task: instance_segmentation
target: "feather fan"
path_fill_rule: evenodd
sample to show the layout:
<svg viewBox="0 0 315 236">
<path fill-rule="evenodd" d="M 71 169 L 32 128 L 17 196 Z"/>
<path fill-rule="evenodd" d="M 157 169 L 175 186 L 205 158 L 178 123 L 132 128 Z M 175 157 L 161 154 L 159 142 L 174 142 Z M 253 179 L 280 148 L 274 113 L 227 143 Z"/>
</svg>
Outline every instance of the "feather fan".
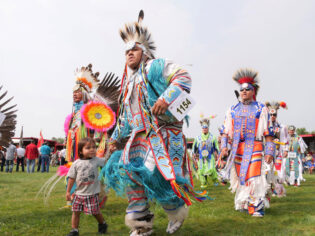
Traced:
<svg viewBox="0 0 315 236">
<path fill-rule="evenodd" d="M 11 105 L 13 106 L 6 107 L 7 103 L 8 105 L 13 98 L 14 97 L 8 98 L 10 99 L 5 99 L 6 94 L 7 96 L 7 91 L 6 91 L 1 95 L 0 96 L 0 117 L 4 118 L 2 122 L 0 124 L 0 145 L 3 146 L 8 146 L 11 141 L 11 139 L 14 135 L 14 133 L 16 125 L 16 113 L 18 111 L 13 109 L 17 106 L 15 105 Z M 0 90 L 1 90 L 3 86 L 0 86 Z"/>
</svg>

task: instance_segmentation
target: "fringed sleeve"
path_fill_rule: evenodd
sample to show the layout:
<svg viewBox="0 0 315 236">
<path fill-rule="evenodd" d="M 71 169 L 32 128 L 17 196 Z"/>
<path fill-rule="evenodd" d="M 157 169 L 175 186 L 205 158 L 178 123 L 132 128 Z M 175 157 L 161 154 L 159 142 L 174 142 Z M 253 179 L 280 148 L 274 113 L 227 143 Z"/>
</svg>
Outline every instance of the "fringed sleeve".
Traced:
<svg viewBox="0 0 315 236">
<path fill-rule="evenodd" d="M 261 111 L 259 119 L 258 128 L 256 134 L 256 139 L 259 140 L 263 140 L 263 137 L 269 136 L 273 136 L 273 134 L 272 130 L 270 126 L 269 118 L 269 114 L 268 110 L 266 106 L 263 106 L 261 109 Z"/>
<path fill-rule="evenodd" d="M 301 153 L 304 154 L 308 147 L 306 143 L 304 141 L 302 137 L 299 137 L 298 140 L 300 147 Z"/>
<path fill-rule="evenodd" d="M 224 124 L 224 129 L 223 133 L 227 135 L 231 138 L 233 137 L 233 127 L 232 112 L 232 108 L 230 108 L 226 113 Z"/>
<path fill-rule="evenodd" d="M 116 125 L 109 142 L 112 143 L 110 142 L 118 141 L 123 138 L 127 137 L 130 133 L 131 132 L 131 128 L 128 122 L 126 114 L 126 111 L 124 111 L 124 115 L 118 118 L 117 121 Z"/>
<path fill-rule="evenodd" d="M 165 63 L 163 73 L 163 77 L 165 78 L 168 85 L 167 89 L 165 90 L 159 98 L 169 105 L 170 104 L 180 95 L 183 90 L 189 93 L 190 93 L 191 87 L 191 78 L 187 71 L 181 68 L 179 65 L 175 64 L 168 60 L 165 60 Z"/>
</svg>

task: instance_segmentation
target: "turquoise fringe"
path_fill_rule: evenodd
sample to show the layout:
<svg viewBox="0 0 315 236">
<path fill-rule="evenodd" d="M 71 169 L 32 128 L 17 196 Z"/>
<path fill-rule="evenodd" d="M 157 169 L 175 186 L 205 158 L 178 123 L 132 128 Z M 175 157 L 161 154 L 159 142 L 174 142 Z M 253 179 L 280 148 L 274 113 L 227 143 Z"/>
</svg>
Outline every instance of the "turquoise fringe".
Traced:
<svg viewBox="0 0 315 236">
<path fill-rule="evenodd" d="M 145 192 L 148 199 L 152 201 L 156 201 L 162 205 L 172 205 L 178 207 L 184 205 L 184 201 L 177 196 L 174 192 L 168 180 L 167 182 L 156 167 L 153 172 L 149 171 L 143 164 L 143 158 L 135 158 L 127 165 L 120 163 L 120 157 L 123 151 L 117 151 L 113 153 L 106 165 L 102 170 L 100 174 L 100 179 L 103 180 L 107 188 L 113 188 L 117 194 L 122 197 L 125 196 L 127 186 L 136 186 L 137 184 L 131 180 L 124 170 L 126 170 L 130 173 L 132 173 L 132 177 L 139 183 L 144 186 Z M 177 177 L 176 182 L 180 185 L 186 184 L 190 185 L 189 181 L 181 177 Z"/>
</svg>

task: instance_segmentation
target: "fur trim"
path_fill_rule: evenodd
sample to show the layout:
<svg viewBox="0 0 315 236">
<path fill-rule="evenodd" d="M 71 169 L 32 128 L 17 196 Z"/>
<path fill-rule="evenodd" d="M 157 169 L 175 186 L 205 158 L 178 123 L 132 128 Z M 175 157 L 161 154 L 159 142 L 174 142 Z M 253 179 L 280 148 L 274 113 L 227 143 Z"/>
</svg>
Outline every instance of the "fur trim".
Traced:
<svg viewBox="0 0 315 236">
<path fill-rule="evenodd" d="M 184 205 L 175 211 L 169 211 L 165 210 L 166 214 L 167 213 L 169 221 L 172 222 L 178 221 L 182 222 L 183 221 L 188 217 L 189 209 L 186 205 Z"/>
<path fill-rule="evenodd" d="M 138 228 L 146 228 L 150 229 L 153 228 L 154 217 L 152 218 L 150 222 L 144 221 L 146 220 L 142 221 L 131 219 L 130 220 L 130 216 L 127 214 L 125 217 L 125 222 L 126 226 L 130 228 L 132 230 L 134 230 Z"/>
</svg>

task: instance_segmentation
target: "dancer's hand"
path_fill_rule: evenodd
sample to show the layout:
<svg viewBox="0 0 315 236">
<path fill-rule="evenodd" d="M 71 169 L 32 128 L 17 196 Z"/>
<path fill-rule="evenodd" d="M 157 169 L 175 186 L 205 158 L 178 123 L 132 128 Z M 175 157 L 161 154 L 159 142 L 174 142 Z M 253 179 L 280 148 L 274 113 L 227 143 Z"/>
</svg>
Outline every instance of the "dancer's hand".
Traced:
<svg viewBox="0 0 315 236">
<path fill-rule="evenodd" d="M 167 110 L 169 106 L 169 105 L 162 100 L 160 99 L 158 99 L 152 108 L 152 111 L 153 115 L 157 115 L 156 116 L 164 114 Z"/>
<path fill-rule="evenodd" d="M 269 164 L 272 162 L 273 158 L 274 157 L 270 155 L 266 155 L 265 157 L 265 161 L 268 165 Z"/>
<path fill-rule="evenodd" d="M 66 195 L 66 201 L 71 201 L 71 196 L 70 192 L 67 192 Z"/>
</svg>

